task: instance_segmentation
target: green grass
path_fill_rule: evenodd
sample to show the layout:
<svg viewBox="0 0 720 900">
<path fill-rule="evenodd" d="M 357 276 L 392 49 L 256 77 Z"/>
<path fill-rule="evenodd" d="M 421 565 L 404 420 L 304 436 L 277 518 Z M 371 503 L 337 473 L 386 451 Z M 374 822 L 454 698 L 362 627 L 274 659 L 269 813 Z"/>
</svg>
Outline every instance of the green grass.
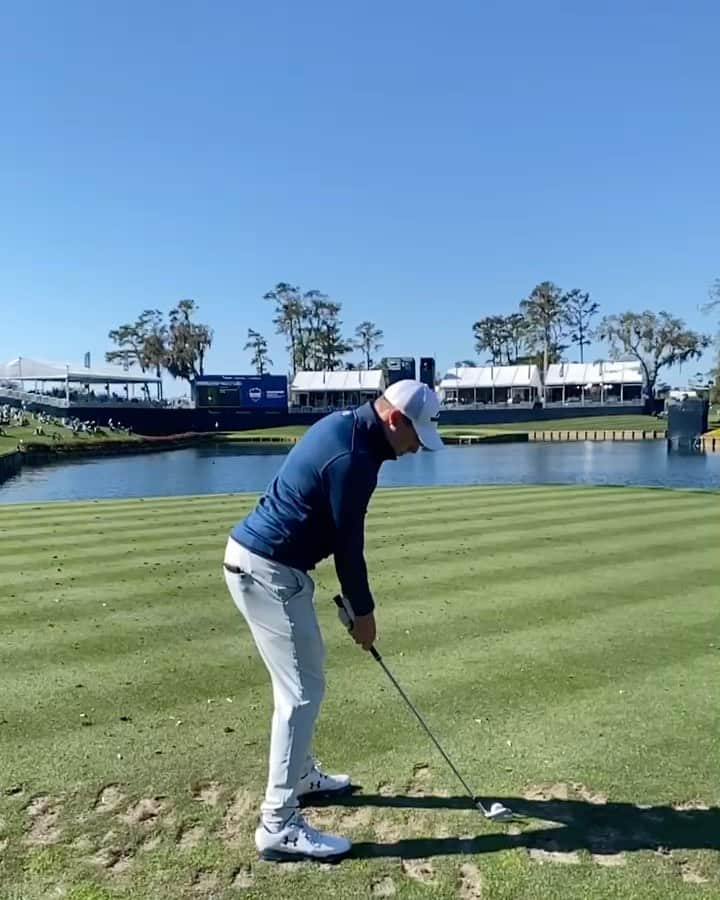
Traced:
<svg viewBox="0 0 720 900">
<path fill-rule="evenodd" d="M 515 827 L 490 823 L 464 804 L 452 775 L 371 658 L 352 643 L 336 620 L 331 598 L 337 584 L 330 560 L 315 572 L 319 616 L 328 647 L 327 691 L 314 750 L 328 767 L 351 772 L 363 789 L 355 798 L 307 813 L 310 821 L 351 835 L 359 855 L 329 870 L 307 864 L 279 867 L 257 861 L 251 834 L 264 785 L 271 698 L 266 674 L 223 582 L 220 565 L 228 528 L 251 506 L 247 495 L 0 506 L 0 748 L 0 897 L 27 900 L 63 896 L 77 900 L 229 900 L 240 897 L 310 900 L 371 897 L 392 882 L 398 898 L 475 898 L 502 900 L 514 898 L 717 898 L 720 894 L 720 788 L 717 776 L 718 611 L 720 495 L 716 493 L 610 488 L 500 486 L 496 487 L 378 490 L 371 503 L 367 531 L 368 562 L 378 603 L 378 648 L 472 785 L 490 799 L 502 798 L 531 818 Z M 701 804 L 711 809 L 677 812 L 680 803 Z"/>
<path fill-rule="evenodd" d="M 222 442 L 241 442 L 249 438 L 253 439 L 264 438 L 268 438 L 280 441 L 293 441 L 301 437 L 308 430 L 308 426 L 296 425 L 298 426 L 278 426 L 261 429 L 255 429 L 238 432 L 222 432 L 214 435 L 215 439 Z"/>
<path fill-rule="evenodd" d="M 75 435 L 68 429 L 61 426 L 33 422 L 30 426 L 1 426 L 4 434 L 0 436 L 0 455 L 13 452 L 17 449 L 18 443 L 22 440 L 26 446 L 30 444 L 47 446 L 57 449 L 61 447 L 98 445 L 107 443 L 126 442 L 141 442 L 142 438 L 136 435 L 129 435 L 124 432 L 112 432 L 108 429 L 99 429 L 96 434 L 79 433 Z M 39 426 L 43 428 L 45 435 L 34 435 L 34 429 Z M 59 440 L 53 440 L 52 434 L 57 434 Z"/>
<path fill-rule="evenodd" d="M 638 415 L 619 415 L 615 416 L 594 416 L 542 421 L 503 423 L 500 427 L 505 430 L 535 431 L 596 430 L 649 430 L 664 431 L 666 427 L 665 421 L 652 416 Z"/>
<path fill-rule="evenodd" d="M 467 435 L 480 435 L 493 436 L 505 434 L 509 432 L 526 432 L 534 430 L 559 431 L 564 430 L 651 430 L 664 431 L 666 427 L 664 421 L 651 416 L 637 415 L 621 415 L 619 416 L 597 416 L 543 421 L 503 423 L 497 426 L 471 425 L 448 425 L 439 427 L 441 434 L 450 436 Z M 268 437 L 274 440 L 294 441 L 307 431 L 308 426 L 282 426 L 238 432 L 219 433 L 215 438 L 221 441 L 241 442 L 249 438 L 255 440 Z"/>
</svg>

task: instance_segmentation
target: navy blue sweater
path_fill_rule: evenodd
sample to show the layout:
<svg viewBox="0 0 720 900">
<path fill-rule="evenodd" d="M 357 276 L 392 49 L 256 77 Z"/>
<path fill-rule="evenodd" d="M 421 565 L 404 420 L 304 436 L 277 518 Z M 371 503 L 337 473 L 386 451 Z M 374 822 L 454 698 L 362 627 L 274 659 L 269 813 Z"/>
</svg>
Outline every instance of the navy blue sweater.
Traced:
<svg viewBox="0 0 720 900">
<path fill-rule="evenodd" d="M 369 614 L 375 607 L 369 586 L 364 553 L 364 521 L 369 500 L 376 486 L 379 469 L 383 462 L 396 456 L 385 435 L 382 424 L 371 402 L 354 410 L 330 414 L 314 424 L 290 452 L 280 470 L 252 512 L 231 531 L 232 537 L 250 551 L 306 572 L 332 553 L 339 582 L 356 615 Z"/>
</svg>

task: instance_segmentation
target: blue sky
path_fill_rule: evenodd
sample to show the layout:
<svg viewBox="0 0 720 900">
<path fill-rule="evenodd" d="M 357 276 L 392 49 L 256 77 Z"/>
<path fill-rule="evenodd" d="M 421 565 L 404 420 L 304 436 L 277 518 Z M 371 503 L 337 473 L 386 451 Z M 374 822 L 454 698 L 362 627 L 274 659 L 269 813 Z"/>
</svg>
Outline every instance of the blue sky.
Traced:
<svg viewBox="0 0 720 900">
<path fill-rule="evenodd" d="M 473 354 L 472 323 L 483 315 L 510 312 L 539 280 L 589 290 L 606 314 L 627 309 L 668 309 L 708 332 L 714 323 L 699 311 L 712 280 L 720 276 L 720 106 L 717 55 L 720 8 L 715 2 L 442 2 L 186 2 L 29 2 L 4 5 L 0 50 L 0 360 L 22 355 L 79 361 L 87 349 L 101 363 L 109 329 L 151 306 L 167 310 L 181 298 L 193 297 L 217 335 L 206 368 L 216 372 L 248 372 L 250 356 L 243 350 L 248 326 L 267 334 L 277 371 L 288 365 L 282 339 L 273 334 L 271 306 L 261 296 L 279 279 L 326 292 L 342 303 L 346 331 L 368 317 L 384 329 L 386 355 L 435 355 L 441 369 Z"/>
</svg>

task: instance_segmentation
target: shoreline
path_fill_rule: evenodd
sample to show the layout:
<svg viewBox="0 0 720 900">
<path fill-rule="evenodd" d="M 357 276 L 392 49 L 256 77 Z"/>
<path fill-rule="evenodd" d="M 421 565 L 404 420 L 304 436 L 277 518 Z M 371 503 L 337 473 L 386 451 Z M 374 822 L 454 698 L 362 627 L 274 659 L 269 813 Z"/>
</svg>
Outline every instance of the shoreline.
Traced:
<svg viewBox="0 0 720 900">
<path fill-rule="evenodd" d="M 41 465 L 49 462 L 78 457 L 85 458 L 128 455 L 168 451 L 206 444 L 236 444 L 242 446 L 292 446 L 299 440 L 300 435 L 284 434 L 249 434 L 244 438 L 242 432 L 187 432 L 182 434 L 162 436 L 138 436 L 134 439 L 105 441 L 99 440 L 86 443 L 66 443 L 50 444 L 39 442 L 27 442 L 21 450 L 7 450 L 0 453 L 0 484 L 21 472 L 23 466 Z M 535 430 L 481 434 L 456 432 L 442 436 L 446 446 L 534 442 L 541 441 L 560 443 L 580 441 L 615 441 L 632 442 L 666 440 L 666 430 L 596 429 L 544 431 Z M 720 437 L 717 431 L 709 432 L 701 438 L 702 450 L 720 452 Z"/>
<path fill-rule="evenodd" d="M 63 443 L 25 442 L 22 450 L 7 450 L 0 453 L 0 485 L 6 480 L 20 473 L 24 466 L 42 465 L 50 462 L 71 459 L 75 457 L 87 458 L 129 455 L 159 452 L 184 448 L 212 442 L 214 434 L 189 432 L 182 434 L 156 437 L 150 436 L 138 436 L 134 439 L 98 440 L 85 443 Z"/>
</svg>

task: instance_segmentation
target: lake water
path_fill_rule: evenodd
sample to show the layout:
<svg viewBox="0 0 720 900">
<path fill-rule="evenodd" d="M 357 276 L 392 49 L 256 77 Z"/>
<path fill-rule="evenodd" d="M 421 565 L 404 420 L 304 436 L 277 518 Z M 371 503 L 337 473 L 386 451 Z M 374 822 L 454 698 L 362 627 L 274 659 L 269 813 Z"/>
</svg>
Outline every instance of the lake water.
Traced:
<svg viewBox="0 0 720 900">
<path fill-rule="evenodd" d="M 413 486 L 515 483 L 536 484 L 571 483 L 661 486 L 720 490 L 720 454 L 669 453 L 663 441 L 651 442 L 593 442 L 545 443 L 539 442 L 449 447 L 439 453 L 424 452 L 382 465 L 379 486 Z M 283 462 L 287 449 L 280 447 L 250 448 L 222 445 L 214 447 L 201 447 L 158 453 L 88 459 L 24 468 L 19 475 L 0 485 L 0 503 L 243 492 L 263 490 Z"/>
</svg>

